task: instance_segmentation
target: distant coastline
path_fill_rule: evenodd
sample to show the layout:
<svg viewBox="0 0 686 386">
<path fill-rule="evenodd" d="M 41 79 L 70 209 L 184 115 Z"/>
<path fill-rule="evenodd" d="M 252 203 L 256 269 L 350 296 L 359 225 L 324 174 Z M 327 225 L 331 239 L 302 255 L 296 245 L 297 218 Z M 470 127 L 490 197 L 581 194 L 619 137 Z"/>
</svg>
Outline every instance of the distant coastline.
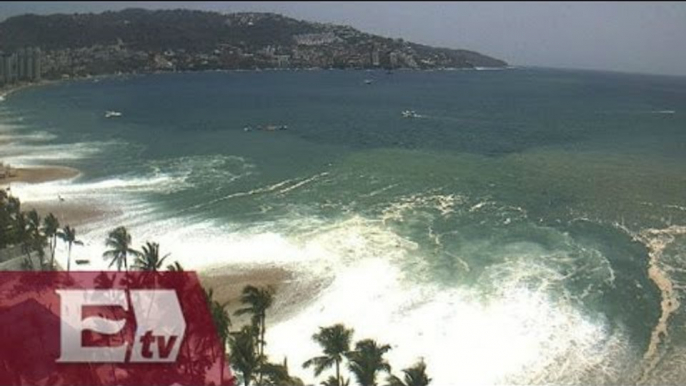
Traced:
<svg viewBox="0 0 686 386">
<path fill-rule="evenodd" d="M 51 84 L 58 82 L 57 80 L 42 80 L 37 82 L 26 82 L 14 84 L 7 86 L 0 87 L 0 102 L 5 100 L 12 94 L 22 90 L 46 85 Z"/>
<path fill-rule="evenodd" d="M 124 77 L 148 75 L 171 74 L 204 73 L 221 73 L 244 72 L 291 71 L 384 71 L 383 69 L 375 68 L 334 68 L 306 67 L 304 68 L 264 68 L 242 69 L 211 69 L 189 70 L 177 70 L 173 71 L 165 70 L 106 73 L 94 75 L 85 75 L 69 77 L 65 77 L 61 79 L 45 79 L 35 82 L 23 82 L 10 85 L 0 86 L 0 104 L 14 93 L 28 89 L 38 87 L 57 84 L 69 81 L 83 81 Z M 499 71 L 521 69 L 527 67 L 512 66 L 508 65 L 503 67 L 446 67 L 425 69 L 399 68 L 392 71 L 396 72 L 416 71 L 420 72 L 453 71 Z"/>
<path fill-rule="evenodd" d="M 7 54 L 29 51 L 39 56 L 40 74 L 47 79 L 121 73 L 166 71 L 239 70 L 272 69 L 368 69 L 395 70 L 399 69 L 502 68 L 508 65 L 505 61 L 470 50 L 430 46 L 364 32 L 349 26 L 299 20 L 272 13 L 222 13 L 201 11 L 125 9 L 115 12 L 79 14 L 25 15 L 12 17 L 0 23 L 0 49 Z M 170 24 L 180 28 L 169 29 Z"/>
</svg>

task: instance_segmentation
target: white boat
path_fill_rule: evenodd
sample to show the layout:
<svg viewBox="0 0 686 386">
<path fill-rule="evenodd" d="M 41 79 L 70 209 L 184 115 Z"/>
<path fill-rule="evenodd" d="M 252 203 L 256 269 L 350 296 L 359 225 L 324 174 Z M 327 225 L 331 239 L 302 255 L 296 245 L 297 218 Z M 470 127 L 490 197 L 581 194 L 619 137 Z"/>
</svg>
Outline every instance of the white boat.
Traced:
<svg viewBox="0 0 686 386">
<path fill-rule="evenodd" d="M 264 131 L 278 131 L 287 130 L 289 126 L 285 125 L 268 125 L 266 126 L 259 126 L 258 129 Z"/>
<path fill-rule="evenodd" d="M 365 84 L 369 85 L 373 83 L 373 80 L 371 79 L 365 79 L 364 82 Z"/>
<path fill-rule="evenodd" d="M 105 114 L 105 118 L 121 117 L 122 115 L 122 113 L 121 112 L 113 111 L 106 111 Z"/>
<path fill-rule="evenodd" d="M 402 113 L 403 118 L 419 118 L 420 116 L 413 110 L 404 110 L 406 111 L 402 111 L 401 115 Z"/>
</svg>

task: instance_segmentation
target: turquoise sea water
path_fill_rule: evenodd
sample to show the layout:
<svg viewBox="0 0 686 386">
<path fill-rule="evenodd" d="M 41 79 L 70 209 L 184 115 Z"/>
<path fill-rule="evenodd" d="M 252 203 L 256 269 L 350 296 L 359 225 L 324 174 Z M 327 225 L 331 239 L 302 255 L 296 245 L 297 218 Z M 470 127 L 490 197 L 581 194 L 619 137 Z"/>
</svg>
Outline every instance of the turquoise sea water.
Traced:
<svg viewBox="0 0 686 386">
<path fill-rule="evenodd" d="M 189 73 L 107 78 L 63 83 L 22 91 L 0 103 L 0 130 L 12 141 L 1 146 L 0 157 L 15 164 L 57 164 L 77 167 L 83 174 L 74 181 L 12 187 L 24 201 L 56 201 L 57 195 L 115 212 L 108 221 L 81 229 L 87 245 L 74 252 L 76 257 L 101 256 L 103 235 L 114 225 L 128 225 L 138 242 L 153 238 L 185 265 L 203 270 L 277 266 L 292 270 L 303 283 L 319 283 L 319 290 L 303 297 L 296 310 L 277 314 L 268 337 L 270 355 L 297 365 L 318 351 L 309 338 L 319 325 L 341 321 L 355 328 L 357 338 L 370 336 L 393 344 L 390 361 L 399 369 L 424 356 L 436 384 L 575 384 L 678 383 L 686 378 L 686 313 L 680 306 L 686 282 L 686 78 L 536 69 L 493 71 L 397 72 L 338 71 Z M 288 131 L 244 131 L 245 126 L 288 124 Z M 105 119 L 105 110 L 122 111 L 122 118 Z M 421 116 L 408 120 L 400 115 L 408 108 Z M 309 374 L 295 366 L 292 371 L 308 380 Z"/>
</svg>

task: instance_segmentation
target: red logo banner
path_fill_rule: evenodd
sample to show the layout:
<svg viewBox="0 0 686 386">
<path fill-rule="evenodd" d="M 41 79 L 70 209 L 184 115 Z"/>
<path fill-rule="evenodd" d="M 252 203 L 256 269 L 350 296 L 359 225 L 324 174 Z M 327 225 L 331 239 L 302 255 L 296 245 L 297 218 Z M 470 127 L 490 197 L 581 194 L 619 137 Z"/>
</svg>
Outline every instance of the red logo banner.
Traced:
<svg viewBox="0 0 686 386">
<path fill-rule="evenodd" d="M 103 386 L 112 385 L 161 386 L 182 385 L 233 385 L 233 380 L 220 339 L 213 323 L 204 292 L 196 275 L 189 272 L 0 272 L 0 386 L 29 385 Z"/>
</svg>

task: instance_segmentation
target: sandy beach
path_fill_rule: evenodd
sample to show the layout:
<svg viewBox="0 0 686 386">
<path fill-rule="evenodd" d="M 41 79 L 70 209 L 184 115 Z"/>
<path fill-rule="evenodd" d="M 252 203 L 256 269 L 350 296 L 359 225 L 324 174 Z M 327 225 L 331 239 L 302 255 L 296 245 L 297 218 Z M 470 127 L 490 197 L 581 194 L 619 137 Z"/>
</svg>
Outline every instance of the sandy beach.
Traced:
<svg viewBox="0 0 686 386">
<path fill-rule="evenodd" d="M 227 309 L 232 313 L 240 307 L 240 295 L 242 290 L 246 285 L 261 286 L 273 286 L 276 290 L 280 313 L 286 312 L 295 304 L 307 299 L 301 295 L 310 291 L 296 291 L 293 287 L 313 284 L 300 282 L 295 283 L 293 273 L 277 267 L 255 268 L 243 268 L 227 267 L 198 273 L 202 283 L 205 287 L 214 289 L 215 299 L 227 305 Z M 35 209 L 42 218 L 50 213 L 57 217 L 61 224 L 79 227 L 121 214 L 122 213 L 74 201 L 65 201 L 56 196 L 54 200 L 37 202 L 23 201 L 22 206 L 23 210 L 30 210 Z M 62 166 L 44 166 L 27 168 L 12 168 L 13 177 L 0 179 L 0 189 L 11 188 L 12 183 L 28 183 L 33 184 L 75 178 L 81 173 L 76 169 Z M 240 317 L 236 321 L 245 322 Z M 314 290 L 314 287 L 308 289 Z"/>
<path fill-rule="evenodd" d="M 61 224 L 68 225 L 75 227 L 80 227 L 87 224 L 103 220 L 109 216 L 117 214 L 114 212 L 76 203 L 58 202 L 54 203 L 46 202 L 37 202 L 35 203 L 30 202 L 23 204 L 24 209 L 35 209 L 42 218 L 51 212 L 57 217 Z"/>
<path fill-rule="evenodd" d="M 272 317 L 277 318 L 283 317 L 296 310 L 295 306 L 301 304 L 312 297 L 308 294 L 316 293 L 321 285 L 311 282 L 294 279 L 294 273 L 277 267 L 252 268 L 246 267 L 224 267 L 200 272 L 199 276 L 204 287 L 213 288 L 215 299 L 224 304 L 231 315 L 241 306 L 240 301 L 241 292 L 246 285 L 261 286 L 273 286 L 276 291 L 276 304 L 274 305 Z M 61 224 L 79 227 L 111 217 L 117 216 L 122 213 L 74 201 L 62 200 L 56 196 L 54 200 L 34 202 L 28 201 L 22 201 L 22 210 L 30 210 L 35 209 L 42 218 L 50 213 L 57 217 Z M 0 189 L 11 188 L 12 183 L 28 183 L 33 184 L 75 178 L 81 173 L 77 170 L 72 168 L 60 166 L 44 166 L 38 167 L 13 169 L 13 177 L 0 179 Z M 238 317 L 233 317 L 234 322 L 240 324 L 249 322 L 248 318 Z"/>
<path fill-rule="evenodd" d="M 34 209 L 43 217 L 52 212 L 59 219 L 62 224 L 68 224 L 72 226 L 80 226 L 92 222 L 101 220 L 111 212 L 98 207 L 82 204 L 84 203 L 64 201 L 57 196 L 53 200 L 36 202 L 26 201 L 22 200 L 22 206 L 24 210 L 29 210 Z M 78 177 L 80 173 L 77 169 L 61 166 L 41 166 L 39 167 L 12 168 L 12 177 L 8 177 L 0 179 L 0 188 L 7 189 L 11 192 L 12 184 L 17 183 L 27 183 L 31 184 L 42 183 L 60 180 L 68 180 Z"/>
<path fill-rule="evenodd" d="M 286 318 L 296 312 L 304 304 L 311 300 L 324 288 L 326 283 L 320 281 L 310 280 L 301 276 L 296 277 L 296 273 L 277 267 L 250 268 L 246 267 L 224 267 L 222 268 L 199 272 L 199 277 L 203 287 L 213 289 L 215 299 L 226 306 L 226 310 L 230 313 L 234 326 L 249 322 L 248 317 L 239 317 L 232 314 L 241 307 L 240 298 L 241 292 L 245 286 L 250 285 L 261 287 L 266 286 L 272 286 L 275 290 L 275 302 L 269 313 L 270 323 Z"/>
<path fill-rule="evenodd" d="M 277 319 L 285 316 L 296 310 L 295 306 L 303 303 L 312 297 L 308 294 L 316 293 L 320 289 L 321 284 L 294 279 L 293 273 L 278 267 L 250 268 L 243 267 L 224 267 L 222 268 L 199 272 L 199 276 L 204 287 L 213 288 L 215 299 L 224 304 L 231 315 L 241 306 L 240 301 L 241 292 L 246 285 L 260 286 L 273 286 L 276 291 L 276 303 L 273 308 L 272 317 Z M 23 201 L 22 206 L 23 210 L 30 210 L 35 209 L 42 218 L 51 213 L 57 217 L 61 224 L 79 227 L 122 214 L 114 211 L 74 201 L 65 201 L 56 196 L 54 200 L 37 202 Z M 32 184 L 77 178 L 80 173 L 77 169 L 61 166 L 42 166 L 27 168 L 12 168 L 12 177 L 0 179 L 0 189 L 11 189 L 12 183 L 27 183 Z M 250 322 L 246 317 L 234 317 L 234 322 L 240 324 Z"/>
<path fill-rule="evenodd" d="M 9 86 L 8 87 L 0 88 L 0 102 L 6 98 L 13 93 L 22 90 L 33 87 L 41 86 L 50 84 L 58 82 L 57 80 L 40 80 L 42 81 L 27 83 L 20 83 Z"/>
<path fill-rule="evenodd" d="M 0 179 L 0 187 L 4 187 L 11 186 L 12 183 L 20 182 L 29 183 L 40 183 L 66 179 L 71 179 L 77 177 L 80 173 L 77 169 L 61 166 L 42 166 L 40 167 L 26 167 L 12 168 L 12 176 L 3 178 Z"/>
<path fill-rule="evenodd" d="M 215 299 L 225 305 L 232 318 L 234 326 L 249 323 L 249 317 L 237 317 L 232 314 L 241 307 L 240 296 L 244 286 L 251 285 L 260 287 L 271 286 L 276 290 L 275 301 L 269 317 L 271 323 L 294 313 L 324 287 L 324 283 L 298 277 L 296 281 L 295 273 L 282 268 L 270 266 L 262 267 L 225 266 L 220 268 L 200 271 L 198 274 L 204 287 L 213 289 Z M 34 202 L 22 199 L 22 207 L 25 211 L 35 209 L 42 218 L 51 213 L 55 215 L 62 225 L 69 225 L 78 228 L 119 215 L 121 211 L 109 209 L 87 203 L 61 199 L 57 196 L 50 200 Z M 80 170 L 63 166 L 50 165 L 51 166 L 22 167 L 11 168 L 11 177 L 0 178 L 0 189 L 11 189 L 13 184 L 20 183 L 34 184 L 78 178 Z M 0 90 L 0 102 L 11 94 L 27 88 L 53 83 L 51 80 L 36 83 L 22 84 Z M 0 144 L 11 141 L 11 134 L 0 138 Z"/>
</svg>

